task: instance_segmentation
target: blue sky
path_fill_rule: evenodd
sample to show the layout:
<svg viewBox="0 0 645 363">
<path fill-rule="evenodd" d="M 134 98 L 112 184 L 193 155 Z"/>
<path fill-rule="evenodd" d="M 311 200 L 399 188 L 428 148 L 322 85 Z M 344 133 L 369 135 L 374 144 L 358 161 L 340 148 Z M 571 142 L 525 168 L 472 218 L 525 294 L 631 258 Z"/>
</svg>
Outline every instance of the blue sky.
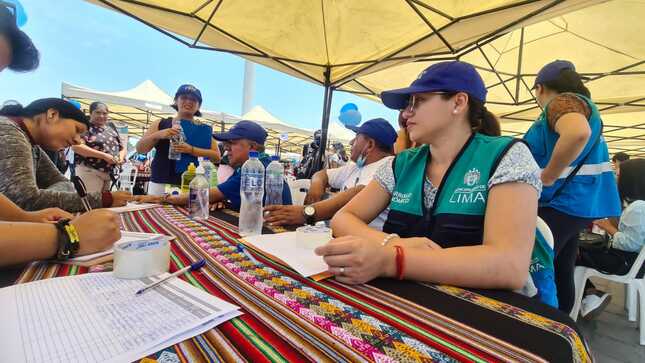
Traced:
<svg viewBox="0 0 645 363">
<path fill-rule="evenodd" d="M 42 97 L 60 96 L 61 81 L 99 90 L 110 91 L 128 90 L 148 78 L 172 96 L 180 84 L 191 83 L 200 88 L 204 97 L 203 108 L 239 115 L 241 110 L 244 60 L 233 55 L 189 48 L 153 29 L 128 17 L 80 0 L 20 0 L 28 15 L 28 22 L 22 29 L 28 33 L 41 52 L 41 65 L 36 71 L 28 73 L 15 73 L 9 70 L 0 73 L 0 101 L 15 100 L 25 104 Z M 272 70 L 256 64 L 254 104 L 262 106 L 283 121 L 305 128 L 318 128 L 321 123 L 323 92 L 322 87 Z M 397 113 L 375 102 L 342 92 L 334 92 L 331 119 L 336 118 L 342 105 L 348 102 L 357 103 L 364 120 L 379 117 L 385 118 L 395 125 Z"/>
</svg>

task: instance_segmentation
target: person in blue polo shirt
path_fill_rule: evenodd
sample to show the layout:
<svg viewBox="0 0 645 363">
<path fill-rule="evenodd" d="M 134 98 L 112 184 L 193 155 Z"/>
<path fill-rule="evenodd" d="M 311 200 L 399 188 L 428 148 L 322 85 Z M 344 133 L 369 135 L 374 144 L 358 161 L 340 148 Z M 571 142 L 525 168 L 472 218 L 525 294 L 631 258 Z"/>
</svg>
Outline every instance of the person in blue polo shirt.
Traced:
<svg viewBox="0 0 645 363">
<path fill-rule="evenodd" d="M 527 132 L 524 138 L 540 168 L 544 187 L 540 196 L 538 215 L 549 225 L 554 237 L 555 258 L 554 263 L 560 310 L 568 313 L 573 306 L 575 294 L 574 277 L 575 262 L 578 248 L 578 232 L 597 219 L 619 216 L 622 211 L 616 182 L 609 159 L 607 144 L 602 136 L 602 122 L 599 112 L 575 67 L 570 61 L 556 60 L 543 67 L 538 73 L 534 86 L 537 101 L 544 110 Z"/>
<path fill-rule="evenodd" d="M 407 88 L 382 92 L 381 99 L 387 107 L 404 111 L 405 126 L 411 140 L 421 146 L 400 153 L 377 172 L 375 179 L 334 216 L 332 223 L 335 239 L 315 250 L 329 266 L 329 271 L 344 283 L 363 283 L 377 277 L 390 277 L 476 288 L 519 289 L 528 285 L 532 257 L 541 257 L 531 253 L 545 245 L 536 240 L 537 202 L 541 188 L 539 169 L 526 145 L 520 140 L 500 136 L 499 122 L 484 106 L 487 91 L 483 81 L 473 66 L 463 62 L 453 61 L 436 63 L 428 68 Z M 536 282 L 536 275 L 531 271 L 539 299 L 551 305 L 556 303 L 552 275 Z M 389 206 L 390 211 L 382 232 L 368 227 L 367 223 Z"/>
<path fill-rule="evenodd" d="M 228 178 L 225 182 L 220 184 L 216 187 L 209 189 L 210 203 L 222 202 L 226 202 L 228 207 L 234 210 L 239 211 L 241 203 L 240 191 L 241 177 L 241 167 L 249 158 L 249 151 L 255 151 L 259 152 L 259 160 L 263 163 L 265 167 L 270 163 L 270 157 L 264 151 L 265 149 L 264 144 L 267 137 L 267 133 L 263 127 L 252 121 L 242 120 L 237 123 L 227 132 L 213 134 L 214 139 L 225 143 L 225 150 L 228 151 L 228 165 L 235 169 L 234 174 Z M 149 197 L 138 198 L 143 201 L 163 201 L 173 204 L 183 205 L 187 204 L 188 198 L 186 194 L 177 196 Z M 292 200 L 290 190 L 285 180 L 283 188 L 283 205 L 292 205 Z"/>
</svg>

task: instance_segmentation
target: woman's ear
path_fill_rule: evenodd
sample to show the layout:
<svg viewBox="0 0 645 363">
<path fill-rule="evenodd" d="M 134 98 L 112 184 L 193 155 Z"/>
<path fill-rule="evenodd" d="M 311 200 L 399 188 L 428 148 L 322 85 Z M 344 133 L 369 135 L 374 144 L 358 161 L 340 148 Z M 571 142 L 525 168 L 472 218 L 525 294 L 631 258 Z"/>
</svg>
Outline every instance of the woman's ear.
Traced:
<svg viewBox="0 0 645 363">
<path fill-rule="evenodd" d="M 60 115 L 58 110 L 51 108 L 47 110 L 46 115 L 46 121 L 52 123 L 58 121 Z"/>
<path fill-rule="evenodd" d="M 455 105 L 453 110 L 453 114 L 456 114 L 461 112 L 467 108 L 468 102 L 468 97 L 469 97 L 466 93 L 462 92 L 458 92 L 454 97 L 454 99 Z"/>
</svg>

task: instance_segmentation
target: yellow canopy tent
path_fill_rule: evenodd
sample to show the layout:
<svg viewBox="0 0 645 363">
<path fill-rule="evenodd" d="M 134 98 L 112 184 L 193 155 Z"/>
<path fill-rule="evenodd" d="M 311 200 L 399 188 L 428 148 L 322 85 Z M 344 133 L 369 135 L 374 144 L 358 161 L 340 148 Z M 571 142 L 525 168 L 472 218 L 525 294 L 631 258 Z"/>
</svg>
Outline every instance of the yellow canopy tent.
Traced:
<svg viewBox="0 0 645 363">
<path fill-rule="evenodd" d="M 479 43 L 522 25 L 535 22 L 601 2 L 597 0 L 500 0 L 477 1 L 457 0 L 267 0 L 240 1 L 226 0 L 86 0 L 130 16 L 190 47 L 229 52 L 280 71 L 324 86 L 322 128 L 323 132 L 322 143 L 326 144 L 333 90 L 340 88 L 369 95 L 371 91 L 354 78 L 417 59 L 456 54 L 475 47 Z"/>
<path fill-rule="evenodd" d="M 611 153 L 623 151 L 636 156 L 645 156 L 645 111 L 645 95 L 645 43 L 640 35 L 645 34 L 645 2 L 615 0 L 584 8 L 540 22 L 525 26 L 477 44 L 476 48 L 457 54 L 453 57 L 473 64 L 478 68 L 488 87 L 488 109 L 500 116 L 505 134 L 522 135 L 541 112 L 530 91 L 537 72 L 543 65 L 556 59 L 565 59 L 573 62 L 578 72 L 588 77 L 586 84 L 603 115 L 604 125 L 604 135 Z M 361 95 L 377 99 L 376 95 L 385 90 L 407 86 L 424 69 L 434 62 L 431 58 L 427 61 L 416 61 L 357 77 L 356 82 L 362 85 Z"/>
</svg>

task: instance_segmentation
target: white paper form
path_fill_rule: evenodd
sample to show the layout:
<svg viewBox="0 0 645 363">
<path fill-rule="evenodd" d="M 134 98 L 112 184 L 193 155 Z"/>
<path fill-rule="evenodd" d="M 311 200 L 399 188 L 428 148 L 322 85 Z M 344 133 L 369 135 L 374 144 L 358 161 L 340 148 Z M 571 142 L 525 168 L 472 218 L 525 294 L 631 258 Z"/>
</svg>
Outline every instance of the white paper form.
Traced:
<svg viewBox="0 0 645 363">
<path fill-rule="evenodd" d="M 258 235 L 245 237 L 243 238 L 256 248 L 274 256 L 280 259 L 300 274 L 307 277 L 319 274 L 328 270 L 328 266 L 324 261 L 322 256 L 317 256 L 311 248 L 304 247 L 301 243 L 299 244 L 296 238 L 296 232 L 285 232 L 283 233 Z"/>
<path fill-rule="evenodd" d="M 136 360 L 212 328 L 216 325 L 240 314 L 237 307 L 211 295 L 179 279 L 173 279 L 141 295 L 135 295 L 136 291 L 155 279 L 123 280 L 114 278 L 110 272 L 55 278 L 0 289 L 0 319 L 0 348 L 3 352 L 3 361 L 12 362 L 124 362 Z"/>
<path fill-rule="evenodd" d="M 130 212 L 135 211 L 147 209 L 161 207 L 161 205 L 159 204 L 147 203 L 138 203 L 128 202 L 126 206 L 120 207 L 106 208 L 116 213 Z"/>
</svg>

